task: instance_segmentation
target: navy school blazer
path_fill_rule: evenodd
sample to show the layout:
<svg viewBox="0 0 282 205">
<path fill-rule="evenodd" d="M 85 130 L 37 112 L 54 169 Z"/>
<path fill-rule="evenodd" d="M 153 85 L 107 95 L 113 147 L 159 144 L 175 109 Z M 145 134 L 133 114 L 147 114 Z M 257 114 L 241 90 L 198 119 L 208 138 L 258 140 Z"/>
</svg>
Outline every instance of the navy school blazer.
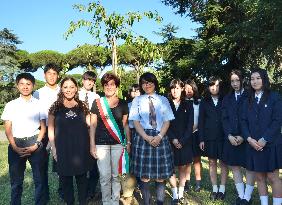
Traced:
<svg viewBox="0 0 282 205">
<path fill-rule="evenodd" d="M 180 143 L 182 146 L 190 142 L 191 144 L 191 139 L 194 121 L 194 115 L 193 104 L 184 100 L 181 100 L 180 104 L 177 110 L 176 109 L 174 105 L 173 101 L 170 100 L 170 105 L 172 109 L 175 119 L 171 121 L 170 120 L 170 125 L 167 134 L 169 138 L 172 142 L 173 139 L 178 139 Z"/>
<path fill-rule="evenodd" d="M 222 123 L 224 132 L 224 136 L 227 141 L 228 139 L 228 135 L 230 134 L 234 136 L 237 135 L 241 136 L 240 120 L 241 118 L 240 116 L 242 112 L 242 106 L 243 102 L 247 99 L 248 96 L 246 91 L 244 91 L 241 95 L 241 97 L 236 101 L 235 95 L 233 91 L 232 93 L 226 95 L 223 99 L 222 104 Z"/>
<path fill-rule="evenodd" d="M 246 140 L 249 136 L 257 140 L 263 137 L 267 142 L 267 146 L 278 144 L 282 144 L 282 136 L 281 132 L 282 120 L 282 102 L 281 98 L 278 93 L 271 91 L 269 95 L 265 101 L 263 100 L 265 93 L 263 95 L 258 105 L 254 100 L 252 104 L 250 104 L 247 98 L 243 103 L 243 108 L 241 118 L 241 128 L 243 136 Z"/>
<path fill-rule="evenodd" d="M 199 121 L 198 130 L 200 142 L 205 141 L 220 141 L 224 140 L 224 134 L 223 130 L 221 117 L 222 107 L 222 100 L 220 97 L 218 100 L 217 106 L 215 106 L 211 97 L 205 99 L 203 99 L 200 104 L 199 111 Z"/>
</svg>

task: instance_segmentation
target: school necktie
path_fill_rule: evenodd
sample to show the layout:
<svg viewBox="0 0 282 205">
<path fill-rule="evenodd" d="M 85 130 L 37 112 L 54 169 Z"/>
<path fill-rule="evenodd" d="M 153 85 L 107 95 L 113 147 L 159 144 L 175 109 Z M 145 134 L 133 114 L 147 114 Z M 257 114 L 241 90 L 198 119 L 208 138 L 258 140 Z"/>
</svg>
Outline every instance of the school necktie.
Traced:
<svg viewBox="0 0 282 205">
<path fill-rule="evenodd" d="M 259 103 L 259 98 L 257 97 L 255 97 L 255 100 L 258 105 Z"/>
<path fill-rule="evenodd" d="M 241 95 L 239 94 L 237 94 L 236 97 L 236 101 L 238 101 L 240 99 Z"/>
<path fill-rule="evenodd" d="M 152 97 L 150 95 L 149 97 L 149 122 L 153 129 L 156 129 L 157 128 L 156 115 L 155 109 L 152 101 Z"/>
<path fill-rule="evenodd" d="M 85 100 L 84 99 L 85 103 L 89 104 L 88 103 L 88 93 L 86 91 Z"/>
</svg>

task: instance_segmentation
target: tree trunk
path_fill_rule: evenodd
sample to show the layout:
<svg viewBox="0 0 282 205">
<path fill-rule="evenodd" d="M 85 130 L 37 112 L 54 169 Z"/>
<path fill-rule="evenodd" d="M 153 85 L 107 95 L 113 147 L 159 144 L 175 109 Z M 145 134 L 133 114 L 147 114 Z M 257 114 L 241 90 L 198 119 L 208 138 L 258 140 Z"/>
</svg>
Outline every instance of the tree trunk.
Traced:
<svg viewBox="0 0 282 205">
<path fill-rule="evenodd" d="M 117 54 L 116 39 L 114 35 L 111 40 L 112 48 L 112 70 L 115 75 L 117 75 Z"/>
</svg>

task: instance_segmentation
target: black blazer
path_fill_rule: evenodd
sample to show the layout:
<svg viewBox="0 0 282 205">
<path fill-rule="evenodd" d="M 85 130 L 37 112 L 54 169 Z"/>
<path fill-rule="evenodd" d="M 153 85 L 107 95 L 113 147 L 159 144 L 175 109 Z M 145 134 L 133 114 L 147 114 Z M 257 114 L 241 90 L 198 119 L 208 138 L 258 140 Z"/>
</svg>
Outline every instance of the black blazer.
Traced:
<svg viewBox="0 0 282 205">
<path fill-rule="evenodd" d="M 224 134 L 223 130 L 221 117 L 222 105 L 222 100 L 220 97 L 218 100 L 217 106 L 215 106 L 211 97 L 202 100 L 200 104 L 199 111 L 199 124 L 198 128 L 199 132 L 199 136 L 200 142 L 205 141 L 225 140 L 224 139 Z"/>
<path fill-rule="evenodd" d="M 184 100 L 181 101 L 178 109 L 175 108 L 173 101 L 169 100 L 175 119 L 170 122 L 170 126 L 167 133 L 168 136 L 171 141 L 174 139 L 178 139 L 180 143 L 182 146 L 190 142 L 191 144 L 192 129 L 193 131 L 194 115 L 193 104 Z"/>
</svg>

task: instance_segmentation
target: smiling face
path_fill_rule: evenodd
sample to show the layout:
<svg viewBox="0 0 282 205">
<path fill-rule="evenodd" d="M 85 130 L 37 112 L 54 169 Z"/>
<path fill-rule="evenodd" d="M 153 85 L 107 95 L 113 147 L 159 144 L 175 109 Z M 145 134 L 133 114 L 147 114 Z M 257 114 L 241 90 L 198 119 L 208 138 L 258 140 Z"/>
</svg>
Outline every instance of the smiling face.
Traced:
<svg viewBox="0 0 282 205">
<path fill-rule="evenodd" d="M 106 97 L 110 97 L 115 95 L 117 91 L 117 87 L 114 80 L 113 79 L 111 80 L 107 83 L 104 84 L 103 89 Z"/>
<path fill-rule="evenodd" d="M 33 90 L 34 85 L 31 81 L 24 78 L 20 79 L 17 85 L 17 87 L 21 95 L 25 97 L 31 96 L 31 94 Z"/>
<path fill-rule="evenodd" d="M 252 72 L 251 79 L 251 87 L 257 92 L 258 92 L 262 91 L 263 87 L 263 84 L 262 79 L 259 73 L 258 72 L 254 72 L 253 74 Z"/>
<path fill-rule="evenodd" d="M 52 86 L 56 85 L 58 78 L 58 74 L 55 70 L 51 69 L 50 69 L 44 74 L 45 76 L 45 78 L 47 85 Z"/>
<path fill-rule="evenodd" d="M 231 77 L 230 81 L 231 79 L 231 87 L 236 91 L 234 92 L 239 92 L 241 89 L 241 84 L 239 76 L 235 74 L 232 74 Z"/>
<path fill-rule="evenodd" d="M 83 86 L 83 88 L 88 91 L 91 91 L 94 86 L 95 82 L 94 80 L 88 79 L 84 79 L 82 80 Z"/>
<path fill-rule="evenodd" d="M 219 81 L 217 80 L 214 84 L 214 85 L 209 86 L 209 90 L 212 96 L 217 96 L 219 93 Z"/>
<path fill-rule="evenodd" d="M 153 82 L 149 82 L 144 80 L 142 80 L 142 88 L 143 90 L 146 94 L 151 95 L 154 93 L 155 93 L 155 87 L 156 87 L 154 83 Z"/>
<path fill-rule="evenodd" d="M 77 86 L 75 84 L 72 80 L 66 80 L 63 84 L 61 89 L 63 94 L 66 99 L 70 100 L 74 98 L 78 90 Z"/>
<path fill-rule="evenodd" d="M 182 91 L 185 90 L 178 84 L 176 84 L 174 88 L 171 88 L 171 94 L 174 100 L 175 99 L 180 99 Z"/>
</svg>

